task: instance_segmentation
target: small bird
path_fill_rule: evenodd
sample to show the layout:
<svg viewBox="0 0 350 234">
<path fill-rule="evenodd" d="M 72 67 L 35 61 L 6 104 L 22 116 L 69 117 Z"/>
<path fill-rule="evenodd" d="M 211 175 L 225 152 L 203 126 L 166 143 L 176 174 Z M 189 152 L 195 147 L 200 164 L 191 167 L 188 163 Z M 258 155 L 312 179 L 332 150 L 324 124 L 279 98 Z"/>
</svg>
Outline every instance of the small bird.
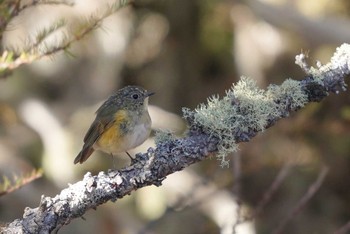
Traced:
<svg viewBox="0 0 350 234">
<path fill-rule="evenodd" d="M 148 112 L 148 97 L 154 94 L 153 92 L 148 92 L 143 88 L 136 86 L 126 86 L 118 91 L 107 99 L 99 108 L 96 112 L 96 117 L 86 134 L 84 138 L 84 144 L 82 149 L 75 159 L 74 164 L 85 162 L 96 149 L 112 155 L 122 152 L 126 152 L 128 156 L 133 159 L 127 151 L 141 145 L 149 136 L 151 129 L 151 119 Z"/>
</svg>

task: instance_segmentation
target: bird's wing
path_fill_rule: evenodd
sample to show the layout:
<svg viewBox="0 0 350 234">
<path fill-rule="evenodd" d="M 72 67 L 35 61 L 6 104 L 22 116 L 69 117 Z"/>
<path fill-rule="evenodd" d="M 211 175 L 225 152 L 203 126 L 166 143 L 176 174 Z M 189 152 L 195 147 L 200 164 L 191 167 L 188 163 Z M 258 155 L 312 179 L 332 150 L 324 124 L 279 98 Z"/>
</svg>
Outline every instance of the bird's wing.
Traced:
<svg viewBox="0 0 350 234">
<path fill-rule="evenodd" d="M 96 117 L 94 121 L 91 125 L 86 134 L 84 138 L 84 144 L 82 149 L 75 159 L 73 163 L 82 163 L 87 160 L 94 151 L 93 146 L 95 143 L 101 136 L 105 130 L 111 127 L 114 123 L 116 121 L 114 112 L 115 112 L 115 108 L 114 110 L 113 107 L 106 108 L 109 106 L 105 105 L 102 105 L 99 109 Z"/>
</svg>

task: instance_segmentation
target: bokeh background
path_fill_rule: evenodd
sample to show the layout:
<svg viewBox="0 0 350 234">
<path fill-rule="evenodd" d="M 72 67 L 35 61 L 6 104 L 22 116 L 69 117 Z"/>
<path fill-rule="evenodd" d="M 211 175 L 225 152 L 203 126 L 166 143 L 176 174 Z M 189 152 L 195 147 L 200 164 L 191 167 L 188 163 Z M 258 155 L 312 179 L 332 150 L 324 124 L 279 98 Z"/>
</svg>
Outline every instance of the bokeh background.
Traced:
<svg viewBox="0 0 350 234">
<path fill-rule="evenodd" d="M 37 207 L 42 194 L 53 197 L 70 184 L 80 180 L 87 171 L 97 172 L 111 168 L 120 168 L 130 163 L 125 155 L 112 159 L 107 155 L 97 152 L 83 165 L 73 165 L 73 160 L 81 148 L 84 135 L 94 117 L 94 112 L 103 101 L 116 90 L 126 85 L 139 85 L 157 93 L 150 100 L 150 110 L 154 129 L 170 130 L 180 136 L 186 131 L 186 123 L 181 119 L 182 107 L 194 108 L 212 94 L 222 94 L 243 75 L 251 77 L 263 88 L 272 83 L 280 85 L 286 78 L 301 79 L 306 75 L 294 63 L 294 57 L 302 51 L 308 53 L 311 63 L 327 63 L 338 45 L 350 41 L 350 2 L 346 0 L 249 0 L 245 1 L 211 0 L 144 0 L 137 1 L 105 19 L 99 27 L 83 39 L 73 44 L 68 53 L 60 52 L 55 55 L 21 67 L 8 77 L 0 80 L 0 177 L 26 174 L 36 168 L 43 168 L 43 177 L 10 194 L 0 197 L 0 221 L 5 223 L 21 217 L 25 207 Z M 221 168 L 219 162 L 213 157 L 169 176 L 161 187 L 143 188 L 114 203 L 108 203 L 83 215 L 86 220 L 77 219 L 61 229 L 60 233 L 230 233 L 272 233 L 281 225 L 327 167 L 328 172 L 321 186 L 307 204 L 286 225 L 282 233 L 332 233 L 350 221 L 350 96 L 348 91 L 337 95 L 331 95 L 322 102 L 311 104 L 255 137 L 251 142 L 240 144 L 240 150 L 231 157 L 230 168 Z M 102 12 L 111 1 L 103 0 L 75 0 L 73 5 L 38 5 L 23 12 L 11 22 L 2 42 L 4 47 L 21 49 L 36 32 L 64 18 L 68 28 L 76 22 Z M 254 218 L 238 224 L 237 218 L 249 217 L 262 202 L 265 193 L 276 180 L 281 181 L 266 204 Z M 63 31 L 51 34 L 47 39 L 49 45 L 58 43 Z M 143 151 L 154 145 L 152 137 L 132 153 Z"/>
</svg>

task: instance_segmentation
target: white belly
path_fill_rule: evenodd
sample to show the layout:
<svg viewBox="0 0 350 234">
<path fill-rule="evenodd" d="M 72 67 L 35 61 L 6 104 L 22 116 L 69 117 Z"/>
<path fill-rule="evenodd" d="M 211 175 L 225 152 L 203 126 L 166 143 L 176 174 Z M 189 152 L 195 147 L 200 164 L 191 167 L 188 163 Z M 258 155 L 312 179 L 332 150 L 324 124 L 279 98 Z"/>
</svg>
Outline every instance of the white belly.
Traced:
<svg viewBox="0 0 350 234">
<path fill-rule="evenodd" d="M 142 124 L 135 126 L 133 133 L 126 136 L 126 140 L 125 144 L 124 151 L 134 148 L 142 144 L 149 136 L 151 128 L 149 123 L 147 124 Z"/>
</svg>

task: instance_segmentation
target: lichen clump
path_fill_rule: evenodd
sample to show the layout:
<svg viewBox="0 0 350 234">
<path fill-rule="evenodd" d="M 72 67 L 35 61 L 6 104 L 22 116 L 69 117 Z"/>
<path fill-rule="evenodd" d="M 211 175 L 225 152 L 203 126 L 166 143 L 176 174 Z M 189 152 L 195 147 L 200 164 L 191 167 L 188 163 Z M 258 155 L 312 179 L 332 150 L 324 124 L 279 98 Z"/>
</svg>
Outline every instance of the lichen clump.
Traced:
<svg viewBox="0 0 350 234">
<path fill-rule="evenodd" d="M 280 86 L 274 85 L 269 86 L 267 90 L 260 89 L 254 80 L 244 77 L 239 82 L 226 92 L 226 96 L 220 99 L 219 95 L 215 95 L 207 99 L 207 104 L 201 104 L 196 108 L 194 112 L 186 108 L 183 109 L 184 117 L 191 117 L 193 120 L 193 125 L 199 125 L 204 132 L 219 139 L 217 158 L 221 161 L 221 166 L 228 166 L 227 154 L 231 153 L 236 151 L 238 147 L 236 143 L 236 138 L 240 141 L 247 141 L 258 132 L 263 131 L 267 125 L 282 117 L 288 116 L 288 112 L 301 108 L 307 101 L 307 95 L 301 89 L 299 82 L 294 80 L 288 79 Z"/>
<path fill-rule="evenodd" d="M 157 130 L 156 130 L 154 139 L 155 143 L 157 146 L 163 142 L 167 141 L 171 141 L 175 139 L 175 137 L 173 133 L 169 131 L 165 130 L 159 130 L 161 129 Z"/>
</svg>

